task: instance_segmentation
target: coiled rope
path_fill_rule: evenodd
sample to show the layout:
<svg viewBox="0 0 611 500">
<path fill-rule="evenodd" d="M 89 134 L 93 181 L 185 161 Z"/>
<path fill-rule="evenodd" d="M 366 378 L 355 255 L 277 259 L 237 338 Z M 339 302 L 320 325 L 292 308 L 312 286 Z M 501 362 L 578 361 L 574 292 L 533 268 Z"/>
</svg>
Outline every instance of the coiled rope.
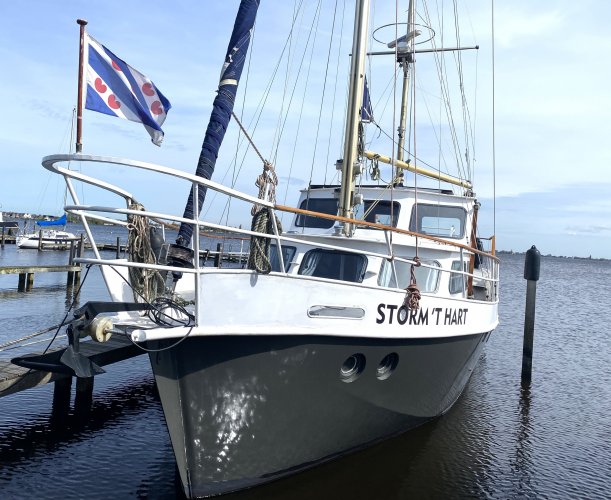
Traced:
<svg viewBox="0 0 611 500">
<path fill-rule="evenodd" d="M 273 269 L 270 260 L 270 249 L 271 239 L 266 237 L 253 235 L 251 238 L 250 251 L 247 267 L 256 271 L 262 274 L 268 274 Z M 274 217 L 278 232 L 282 231 L 281 223 L 270 207 L 263 207 L 259 204 L 255 204 L 250 212 L 253 216 L 251 227 L 252 231 L 260 233 L 275 234 L 274 225 Z M 255 184 L 259 189 L 259 199 L 267 199 L 273 203 L 276 201 L 275 191 L 278 183 L 278 179 L 272 164 L 264 160 L 262 173 L 257 178 Z"/>
<path fill-rule="evenodd" d="M 265 159 L 260 152 L 252 139 L 234 112 L 232 112 L 232 116 L 263 163 L 263 171 L 256 179 L 255 184 L 259 189 L 258 198 L 262 200 L 268 200 L 274 204 L 276 201 L 276 187 L 278 184 L 278 179 L 273 164 Z M 247 267 L 262 274 L 267 274 L 271 272 L 272 266 L 270 260 L 270 238 L 255 236 L 251 236 L 250 251 Z M 282 231 L 280 222 L 273 212 L 271 208 L 255 203 L 251 210 L 252 219 L 251 230 L 255 232 L 271 234 L 275 234 L 274 227 L 274 218 L 279 232 Z"/>
<path fill-rule="evenodd" d="M 406 289 L 406 294 L 404 299 L 403 306 L 411 310 L 417 311 L 419 308 L 419 303 L 421 296 L 421 294 L 417 285 L 417 282 L 415 274 L 415 267 L 419 267 L 421 264 L 420 260 L 417 255 L 413 260 L 410 270 L 410 283 Z"/>
<path fill-rule="evenodd" d="M 157 264 L 156 259 L 151 246 L 150 237 L 150 226 L 147 217 L 138 215 L 130 214 L 128 217 L 128 239 L 129 261 L 146 264 Z M 142 296 L 148 302 L 153 300 L 164 292 L 165 287 L 165 283 L 159 271 L 152 269 L 129 267 L 129 274 L 131 285 L 134 291 L 134 299 L 137 303 Z M 129 207 L 130 210 L 135 210 L 144 211 L 144 206 L 134 201 Z"/>
</svg>

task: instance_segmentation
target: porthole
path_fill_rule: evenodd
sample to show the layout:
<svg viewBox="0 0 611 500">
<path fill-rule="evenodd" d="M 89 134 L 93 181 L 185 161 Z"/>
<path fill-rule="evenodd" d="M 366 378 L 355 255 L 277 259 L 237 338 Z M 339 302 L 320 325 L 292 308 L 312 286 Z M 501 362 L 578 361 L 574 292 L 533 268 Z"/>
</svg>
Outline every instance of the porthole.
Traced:
<svg viewBox="0 0 611 500">
<path fill-rule="evenodd" d="M 365 368 L 366 360 L 364 355 L 360 353 L 357 353 L 350 356 L 345 360 L 340 369 L 340 379 L 344 382 L 349 383 L 354 381 L 358 378 Z"/>
<path fill-rule="evenodd" d="M 380 362 L 376 370 L 376 377 L 380 380 L 385 380 L 389 378 L 392 374 L 396 368 L 398 364 L 399 358 L 398 354 L 393 352 L 385 356 Z"/>
</svg>

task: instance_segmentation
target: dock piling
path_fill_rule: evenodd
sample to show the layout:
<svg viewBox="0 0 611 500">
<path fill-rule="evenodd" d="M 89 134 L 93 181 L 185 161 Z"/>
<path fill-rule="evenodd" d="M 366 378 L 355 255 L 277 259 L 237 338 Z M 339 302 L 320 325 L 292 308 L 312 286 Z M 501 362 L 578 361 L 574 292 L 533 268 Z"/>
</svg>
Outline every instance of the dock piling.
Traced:
<svg viewBox="0 0 611 500">
<path fill-rule="evenodd" d="M 84 240 L 84 236 L 81 232 L 80 239 L 76 252 L 76 257 L 80 259 L 83 255 L 85 243 Z M 82 265 L 80 263 L 77 270 L 74 273 L 74 279 L 73 281 L 75 285 L 80 285 L 80 281 Z M 74 265 L 74 263 L 71 264 Z"/>
<path fill-rule="evenodd" d="M 18 290 L 18 291 L 22 292 L 25 291 L 26 287 L 26 279 L 27 273 L 19 273 Z"/>
<path fill-rule="evenodd" d="M 53 399 L 53 407 L 59 406 L 63 407 L 69 405 L 71 392 L 72 380 L 72 376 L 67 376 L 63 378 L 59 378 L 54 382 Z"/>
<path fill-rule="evenodd" d="M 68 265 L 72 267 L 73 263 L 75 252 L 75 246 L 74 241 L 70 241 L 70 245 L 68 261 Z M 67 274 L 67 280 L 66 284 L 69 288 L 73 286 L 74 282 L 74 272 L 72 271 L 68 271 Z"/>
<path fill-rule="evenodd" d="M 217 253 L 216 254 L 214 263 L 214 267 L 221 268 L 222 262 L 223 244 L 221 243 L 217 243 L 217 250 L 216 248 Z"/>
<path fill-rule="evenodd" d="M 534 338 L 535 305 L 536 299 L 536 285 L 540 275 L 540 253 L 534 245 L 526 252 L 524 270 L 524 277 L 527 281 L 527 285 L 524 326 L 523 353 L 522 363 L 521 382 L 523 387 L 530 386 L 532 371 L 532 362 Z"/>
</svg>

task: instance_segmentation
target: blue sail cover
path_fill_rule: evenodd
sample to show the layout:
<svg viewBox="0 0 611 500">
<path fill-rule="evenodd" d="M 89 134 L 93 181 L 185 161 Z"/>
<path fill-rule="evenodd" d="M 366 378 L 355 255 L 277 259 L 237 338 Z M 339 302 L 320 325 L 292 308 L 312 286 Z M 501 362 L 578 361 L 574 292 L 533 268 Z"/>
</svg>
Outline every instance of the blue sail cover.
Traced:
<svg viewBox="0 0 611 500">
<path fill-rule="evenodd" d="M 65 226 L 67 223 L 67 216 L 65 213 L 63 216 L 55 220 L 47 221 L 41 220 L 43 221 L 37 221 L 36 224 L 40 226 Z"/>
<path fill-rule="evenodd" d="M 237 14 L 222 71 L 217 95 L 213 103 L 213 107 L 201 151 L 195 175 L 210 179 L 213 173 L 221 144 L 224 138 L 231 116 L 235 101 L 239 81 L 243 68 L 260 0 L 242 0 Z M 179 245 L 188 246 L 191 240 L 193 229 L 190 224 L 181 223 L 177 239 Z M 194 208 L 193 191 L 191 191 L 182 217 L 189 219 L 194 218 Z M 198 194 L 197 216 L 199 216 L 208 188 L 199 185 Z"/>
<path fill-rule="evenodd" d="M 371 123 L 373 120 L 373 111 L 368 87 L 366 75 L 364 79 L 363 97 L 361 111 L 360 115 L 362 123 Z"/>
</svg>

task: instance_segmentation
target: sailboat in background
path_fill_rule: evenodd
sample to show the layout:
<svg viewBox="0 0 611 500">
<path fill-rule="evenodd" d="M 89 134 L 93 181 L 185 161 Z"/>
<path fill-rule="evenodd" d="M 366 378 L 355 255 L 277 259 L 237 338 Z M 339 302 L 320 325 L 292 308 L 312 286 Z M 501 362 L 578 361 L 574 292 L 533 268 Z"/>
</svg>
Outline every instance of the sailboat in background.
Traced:
<svg viewBox="0 0 611 500">
<path fill-rule="evenodd" d="M 17 236 L 16 240 L 17 248 L 32 249 L 66 250 L 70 248 L 71 242 L 75 242 L 80 239 L 73 233 L 65 231 L 65 227 L 67 224 L 67 215 L 66 214 L 54 220 L 42 220 L 36 221 L 36 225 L 44 229 L 23 234 Z M 60 227 L 63 229 L 55 229 L 55 227 Z"/>
<path fill-rule="evenodd" d="M 419 166 L 409 132 L 415 129 L 406 123 L 416 50 L 415 5 L 410 1 L 407 23 L 396 21 L 404 31 L 383 54 L 393 54 L 404 83 L 396 149 L 386 156 L 365 149 L 362 115 L 370 1 L 356 0 L 343 156 L 338 165 L 340 184 L 311 184 L 302 191 L 297 208 L 277 203 L 274 195 L 277 179 L 273 166 L 263 158 L 263 172 L 258 180 L 259 197 L 211 181 L 222 139 L 233 113 L 233 107 L 259 4 L 256 0 L 241 1 L 196 175 L 140 161 L 83 154 L 47 156 L 42 166 L 65 177 L 69 184 L 79 180 L 123 197 L 124 207 L 82 205 L 71 187 L 74 202 L 65 209 L 80 217 L 93 243 L 89 220 L 125 225 L 130 231 L 130 259 L 103 259 L 93 245 L 94 257 L 77 259 L 84 264 L 99 265 L 113 302 L 87 304 L 77 311 L 71 325 L 69 356 L 61 357 L 77 376 L 93 376 L 97 370 L 80 358 L 75 344 L 86 334 L 101 342 L 114 334 L 125 334 L 149 353 L 184 490 L 188 497 L 216 495 L 271 481 L 412 428 L 446 412 L 460 396 L 492 331 L 497 327 L 499 260 L 494 254 L 494 240 L 480 237 L 477 226 L 479 207 L 470 179 Z M 163 214 L 142 206 L 130 192 L 82 173 L 88 163 L 116 164 L 183 180 L 190 194 L 184 215 Z M 251 237 L 248 268 L 209 267 L 201 260 L 200 233 L 204 228 Z M 255 205 L 251 231 L 200 219 L 199 215 L 207 190 Z M 182 224 L 176 243 L 160 241 L 148 224 L 152 218 Z M 405 185 L 405 171 L 435 179 L 437 187 L 418 188 Z M 381 182 L 380 163 L 390 163 L 390 181 Z M 293 216 L 289 226 L 282 231 L 278 213 Z M 65 162 L 81 162 L 81 172 L 61 167 Z M 482 250 L 486 240 L 492 244 L 491 252 Z M 372 184 L 364 183 L 368 165 Z M 450 50 L 433 46 L 423 52 Z M 107 215 L 126 216 L 121 222 Z"/>
</svg>

